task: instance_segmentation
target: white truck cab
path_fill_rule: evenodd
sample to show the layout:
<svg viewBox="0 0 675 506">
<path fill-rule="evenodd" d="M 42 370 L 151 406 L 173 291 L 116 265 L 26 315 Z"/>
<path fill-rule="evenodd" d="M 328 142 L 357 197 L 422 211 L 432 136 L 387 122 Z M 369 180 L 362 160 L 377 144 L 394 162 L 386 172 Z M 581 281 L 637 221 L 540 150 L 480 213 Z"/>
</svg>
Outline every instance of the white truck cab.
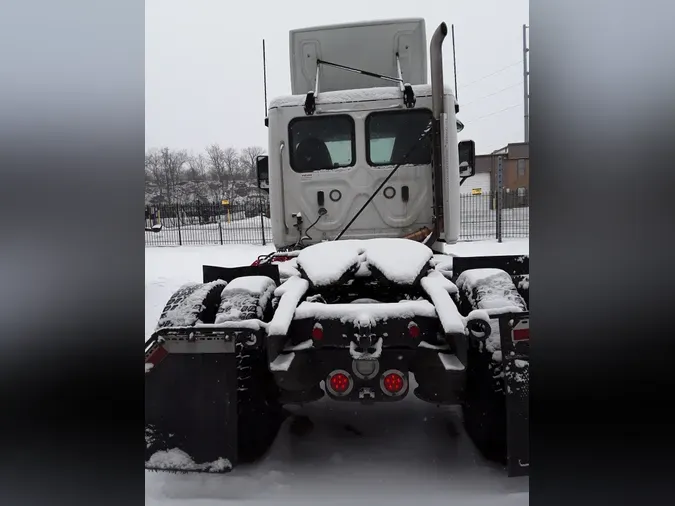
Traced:
<svg viewBox="0 0 675 506">
<path fill-rule="evenodd" d="M 443 85 L 440 47 L 447 30 L 444 23 L 436 31 L 431 43 L 432 84 L 428 84 L 425 23 L 423 19 L 404 19 L 303 29 L 290 31 L 291 95 L 272 99 L 266 120 L 269 131 L 268 154 L 258 159 L 258 185 L 269 192 L 274 245 L 278 248 L 292 248 L 335 239 L 364 239 L 376 237 L 409 237 L 424 240 L 432 248 L 436 242 L 455 243 L 459 234 L 459 178 L 474 175 L 474 142 L 458 143 L 457 134 L 463 127 L 456 117 L 458 107 L 452 89 Z"/>
</svg>

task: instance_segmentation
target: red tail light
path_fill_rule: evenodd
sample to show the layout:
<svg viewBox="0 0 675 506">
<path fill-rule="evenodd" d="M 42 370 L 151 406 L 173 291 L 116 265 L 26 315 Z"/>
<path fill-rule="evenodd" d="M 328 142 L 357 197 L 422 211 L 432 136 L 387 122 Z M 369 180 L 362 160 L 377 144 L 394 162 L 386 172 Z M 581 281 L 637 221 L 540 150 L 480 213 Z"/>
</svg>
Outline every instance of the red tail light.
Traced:
<svg viewBox="0 0 675 506">
<path fill-rule="evenodd" d="M 319 340 L 323 339 L 323 329 L 321 325 L 316 323 L 312 330 L 312 338 L 315 340 Z"/>
<path fill-rule="evenodd" d="M 383 383 L 386 390 L 391 393 L 397 393 L 401 391 L 404 385 L 403 380 L 401 376 L 395 373 L 391 373 L 384 377 Z"/>
<path fill-rule="evenodd" d="M 512 338 L 514 342 L 523 341 L 529 341 L 529 319 L 521 319 L 515 326 L 512 332 Z"/>
<path fill-rule="evenodd" d="M 529 340 L 529 328 L 525 328 L 521 329 L 515 329 L 513 332 L 513 340 L 516 341 L 522 341 Z"/>
<path fill-rule="evenodd" d="M 405 375 L 400 371 L 393 369 L 383 373 L 380 380 L 381 388 L 384 393 L 390 396 L 397 396 L 402 395 L 406 392 L 407 386 L 407 380 Z"/>
<path fill-rule="evenodd" d="M 339 373 L 331 377 L 330 382 L 332 389 L 338 393 L 342 393 L 346 392 L 349 386 L 350 382 L 349 378 L 345 374 Z"/>
<path fill-rule="evenodd" d="M 335 370 L 329 374 L 326 384 L 327 388 L 333 395 L 342 396 L 349 394 L 353 387 L 352 379 L 349 373 L 343 370 Z"/>
<path fill-rule="evenodd" d="M 408 326 L 409 335 L 413 338 L 417 338 L 419 337 L 421 332 L 419 326 L 414 322 L 410 322 Z"/>
</svg>

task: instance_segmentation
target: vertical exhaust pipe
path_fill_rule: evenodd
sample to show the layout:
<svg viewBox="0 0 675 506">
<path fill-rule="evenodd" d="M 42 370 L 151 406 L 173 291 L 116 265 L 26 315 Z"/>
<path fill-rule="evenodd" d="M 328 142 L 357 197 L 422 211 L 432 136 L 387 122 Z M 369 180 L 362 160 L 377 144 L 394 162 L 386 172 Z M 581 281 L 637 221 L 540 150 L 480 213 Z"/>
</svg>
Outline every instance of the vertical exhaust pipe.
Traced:
<svg viewBox="0 0 675 506">
<path fill-rule="evenodd" d="M 442 44 L 448 32 L 447 25 L 443 21 L 435 31 L 431 39 L 430 46 L 430 65 L 431 75 L 432 97 L 432 112 L 435 120 L 440 120 L 440 116 L 443 111 L 443 94 L 444 84 L 443 75 Z"/>
<path fill-rule="evenodd" d="M 434 224 L 432 232 L 424 242 L 431 247 L 440 235 L 440 229 L 443 219 L 442 158 L 441 147 L 441 115 L 444 109 L 443 104 L 444 86 L 443 75 L 442 44 L 448 32 L 446 23 L 442 22 L 435 31 L 430 41 L 430 61 L 432 96 L 432 144 L 433 202 Z"/>
</svg>

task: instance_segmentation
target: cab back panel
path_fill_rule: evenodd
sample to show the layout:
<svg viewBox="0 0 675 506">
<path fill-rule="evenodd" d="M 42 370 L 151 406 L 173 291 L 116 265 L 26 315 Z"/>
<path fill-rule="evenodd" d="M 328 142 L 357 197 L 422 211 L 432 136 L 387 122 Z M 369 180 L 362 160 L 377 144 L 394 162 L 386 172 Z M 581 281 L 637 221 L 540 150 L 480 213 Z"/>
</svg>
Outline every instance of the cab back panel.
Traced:
<svg viewBox="0 0 675 506">
<path fill-rule="evenodd" d="M 305 227 L 317 220 L 319 207 L 323 207 L 328 211 L 310 232 L 311 242 L 333 238 L 341 231 L 396 166 L 392 164 L 373 166 L 369 165 L 368 154 L 374 162 L 375 154 L 370 154 L 366 133 L 366 122 L 370 114 L 391 111 L 402 104 L 400 100 L 393 99 L 377 102 L 377 108 L 351 103 L 333 105 L 331 114 L 323 114 L 307 118 L 300 106 L 274 108 L 270 112 L 270 129 L 277 128 L 277 132 L 271 134 L 270 185 L 273 210 L 283 215 L 283 220 L 273 220 L 276 242 L 285 244 L 294 243 L 298 237 L 293 214 L 301 212 Z M 416 165 L 403 164 L 351 226 L 343 238 L 398 237 L 432 225 L 432 210 L 431 163 Z M 330 116 L 348 115 L 353 119 L 353 148 L 346 140 L 330 146 L 331 162 L 349 166 L 303 172 L 290 148 L 293 143 L 297 149 L 299 139 L 290 134 L 288 126 L 304 120 L 318 125 L 317 130 L 321 130 Z M 431 100 L 428 96 L 418 97 L 415 112 L 425 111 L 430 114 Z M 421 127 L 412 131 L 413 145 L 424 130 L 426 118 Z M 389 145 L 383 149 L 388 153 L 401 153 L 409 150 Z M 277 156 L 275 171 L 273 157 L 281 143 L 285 144 L 281 155 Z M 277 233 L 284 237 L 280 241 L 276 241 Z M 391 144 L 391 138 L 381 141 Z M 326 154 L 316 150 L 321 158 Z M 399 109 L 402 114 L 408 111 Z M 387 160 L 381 156 L 379 161 Z"/>
</svg>

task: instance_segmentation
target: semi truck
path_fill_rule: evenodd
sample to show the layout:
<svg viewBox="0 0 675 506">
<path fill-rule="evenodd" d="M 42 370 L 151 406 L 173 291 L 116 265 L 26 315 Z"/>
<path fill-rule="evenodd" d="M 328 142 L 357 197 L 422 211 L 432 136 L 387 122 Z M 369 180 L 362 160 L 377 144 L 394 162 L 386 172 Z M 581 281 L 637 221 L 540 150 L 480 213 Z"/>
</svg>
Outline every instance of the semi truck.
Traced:
<svg viewBox="0 0 675 506">
<path fill-rule="evenodd" d="M 398 402 L 410 395 L 432 404 L 461 406 L 466 433 L 486 458 L 502 463 L 510 477 L 529 474 L 529 256 L 462 256 L 453 251 L 460 234 L 460 185 L 475 173 L 475 142 L 457 138 L 464 126 L 458 118 L 460 106 L 452 89 L 444 83 L 442 46 L 448 30 L 442 22 L 430 37 L 428 82 L 426 29 L 424 19 L 399 19 L 297 29 L 290 32 L 291 93 L 271 100 L 267 109 L 268 150 L 257 162 L 259 188 L 269 192 L 274 251 L 243 267 L 202 266 L 203 278 L 180 288 L 167 302 L 152 336 L 145 343 L 145 395 L 146 469 L 185 472 L 223 472 L 264 457 L 287 415 L 286 406 L 310 403 L 327 398 L 331 402 L 349 402 L 365 410 L 372 404 Z"/>
</svg>

